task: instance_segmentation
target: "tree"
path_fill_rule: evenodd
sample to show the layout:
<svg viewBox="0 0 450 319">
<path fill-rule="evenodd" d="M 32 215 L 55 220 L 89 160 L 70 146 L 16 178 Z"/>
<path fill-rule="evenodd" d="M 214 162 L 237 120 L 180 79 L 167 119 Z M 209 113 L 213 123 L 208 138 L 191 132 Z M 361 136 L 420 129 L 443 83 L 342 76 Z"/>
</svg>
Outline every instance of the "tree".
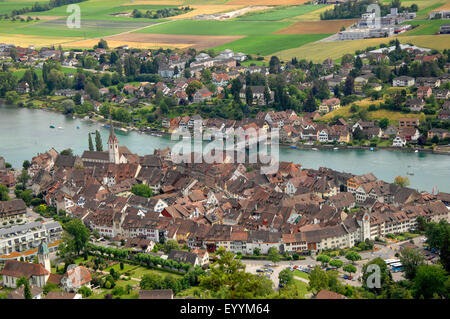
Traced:
<svg viewBox="0 0 450 319">
<path fill-rule="evenodd" d="M 281 64 L 279 58 L 276 56 L 272 56 L 269 63 L 269 72 L 272 74 L 276 74 L 280 72 L 281 68 Z"/>
<path fill-rule="evenodd" d="M 19 289 L 22 286 L 24 286 L 24 298 L 27 299 L 32 299 L 31 289 L 30 288 L 30 284 L 27 278 L 23 276 L 18 279 L 16 284 Z"/>
<path fill-rule="evenodd" d="M 352 251 L 350 252 L 348 252 L 345 256 L 346 259 L 350 261 L 354 264 L 357 260 L 361 260 L 361 256 L 357 253 Z"/>
<path fill-rule="evenodd" d="M 28 170 L 28 169 L 31 165 L 32 164 L 28 161 L 30 160 L 25 160 L 23 163 L 23 169 Z"/>
<path fill-rule="evenodd" d="M 343 266 L 343 261 L 339 259 L 334 259 L 330 261 L 329 264 L 331 266 L 337 268 L 339 268 Z"/>
<path fill-rule="evenodd" d="M 343 269 L 344 271 L 350 273 L 348 274 L 352 273 L 356 273 L 357 269 L 356 268 L 353 264 L 348 264 L 344 266 Z"/>
<path fill-rule="evenodd" d="M 175 240 L 169 240 L 163 245 L 162 250 L 167 254 L 168 254 L 173 250 L 178 250 L 179 248 L 178 242 Z"/>
<path fill-rule="evenodd" d="M 132 187 L 131 192 L 136 195 L 149 198 L 153 196 L 152 189 L 148 186 L 144 184 L 137 184 Z"/>
<path fill-rule="evenodd" d="M 17 178 L 17 182 L 21 184 L 25 187 L 28 182 L 30 179 L 31 178 L 27 171 L 28 170 L 23 169 L 21 172 L 21 173 Z"/>
<path fill-rule="evenodd" d="M 315 294 L 316 294 L 323 289 L 327 289 L 329 280 L 328 279 L 327 273 L 318 266 L 315 266 L 309 275 L 309 290 L 310 290 Z"/>
<path fill-rule="evenodd" d="M 247 86 L 245 93 L 246 99 L 246 101 L 247 105 L 251 105 L 253 102 L 253 94 L 252 90 L 250 86 Z"/>
<path fill-rule="evenodd" d="M 214 298 L 227 299 L 249 299 L 267 296 L 273 292 L 272 286 L 272 282 L 268 279 L 262 276 L 255 275 L 245 271 L 245 265 L 231 252 L 227 251 L 221 246 L 217 252 L 217 261 L 212 264 L 208 273 L 199 277 L 199 287 L 203 289 Z"/>
<path fill-rule="evenodd" d="M 60 155 L 67 156 L 73 156 L 73 150 L 69 148 L 67 149 L 66 149 L 60 152 Z"/>
<path fill-rule="evenodd" d="M 190 82 L 186 88 L 186 90 L 185 91 L 188 96 L 189 101 L 191 101 L 193 100 L 193 96 L 195 92 L 203 87 L 202 83 L 200 81 L 196 80 L 195 80 L 191 82 Z"/>
<path fill-rule="evenodd" d="M 388 118 L 382 118 L 379 122 L 379 124 L 378 122 L 380 128 L 384 130 L 388 127 L 390 122 Z"/>
<path fill-rule="evenodd" d="M 92 295 L 92 291 L 89 287 L 85 286 L 82 287 L 78 289 L 78 293 L 80 293 L 84 299 L 85 298 L 86 298 Z"/>
<path fill-rule="evenodd" d="M 353 94 L 354 84 L 354 78 L 350 76 L 349 75 L 346 79 L 344 87 L 344 95 L 347 96 Z"/>
<path fill-rule="evenodd" d="M 272 262 L 276 264 L 281 259 L 279 253 L 278 249 L 275 247 L 271 247 L 268 252 L 268 257 Z"/>
<path fill-rule="evenodd" d="M 378 257 L 363 265 L 362 272 L 363 275 L 362 278 L 363 287 L 368 290 L 375 293 L 380 294 L 384 290 L 388 288 L 392 283 L 392 277 L 387 265 L 385 261 L 382 258 Z M 379 288 L 377 287 L 369 288 L 368 282 L 373 283 L 369 280 L 374 278 L 372 277 L 378 273 L 377 269 L 379 269 L 379 273 L 380 277 L 379 278 L 380 284 Z"/>
<path fill-rule="evenodd" d="M 417 268 L 425 264 L 425 259 L 423 254 L 419 251 L 414 249 L 408 248 L 404 248 L 401 253 L 400 257 L 400 261 L 402 264 L 404 271 L 404 277 L 411 280 L 414 279 L 415 275 L 416 275 Z"/>
<path fill-rule="evenodd" d="M 441 266 L 437 265 L 424 265 L 417 268 L 416 276 L 414 280 L 413 291 L 415 298 L 422 298 L 428 299 L 433 298 L 435 294 L 440 297 L 444 297 L 448 298 L 448 284 L 446 285 L 448 281 L 447 277 L 446 272 Z"/>
<path fill-rule="evenodd" d="M 96 129 L 95 135 L 96 151 L 101 152 L 103 151 L 103 146 L 101 136 L 99 131 L 97 130 Z"/>
<path fill-rule="evenodd" d="M 66 114 L 70 114 L 74 113 L 75 106 L 75 102 L 73 100 L 69 99 L 66 99 L 68 100 L 64 100 L 61 104 L 62 109 L 63 107 L 63 113 Z"/>
<path fill-rule="evenodd" d="M 89 240 L 89 231 L 80 219 L 74 219 L 66 224 L 66 229 L 67 233 L 71 236 L 69 245 L 75 253 L 76 252 L 79 256 L 81 251 L 84 251 Z"/>
<path fill-rule="evenodd" d="M 450 271 L 450 254 L 449 250 L 450 234 L 450 225 L 446 220 L 442 220 L 438 223 L 432 222 L 427 224 L 425 233 L 427 238 L 427 243 L 431 249 L 433 248 L 439 251 L 440 261 L 446 271 Z"/>
<path fill-rule="evenodd" d="M 407 186 L 410 184 L 409 178 L 407 177 L 398 176 L 394 179 L 394 183 L 402 187 L 406 187 Z"/>
<path fill-rule="evenodd" d="M 17 92 L 13 91 L 8 91 L 10 92 L 6 92 L 5 96 L 5 100 L 7 104 L 15 104 L 19 99 L 20 98 Z"/>
<path fill-rule="evenodd" d="M 94 146 L 92 140 L 91 135 L 92 134 L 88 133 L 88 137 L 89 149 L 90 151 L 94 151 Z"/>
<path fill-rule="evenodd" d="M 257 248 L 254 248 L 253 253 L 254 256 L 260 256 L 261 253 L 259 248 L 255 247 Z"/>
<path fill-rule="evenodd" d="M 294 279 L 295 280 L 293 275 L 289 268 L 287 268 L 279 272 L 279 282 L 284 285 L 290 285 L 294 283 Z"/>
<path fill-rule="evenodd" d="M 324 266 L 330 262 L 331 258 L 329 256 L 321 254 L 322 255 L 318 255 L 316 258 L 317 261 L 321 262 L 322 266 Z"/>
<path fill-rule="evenodd" d="M 102 48 L 107 49 L 109 48 L 106 40 L 102 39 L 98 42 L 98 48 Z"/>
<path fill-rule="evenodd" d="M 9 200 L 9 196 L 8 194 L 9 192 L 7 187 L 1 184 L 0 185 L 0 201 L 7 201 Z"/>
</svg>

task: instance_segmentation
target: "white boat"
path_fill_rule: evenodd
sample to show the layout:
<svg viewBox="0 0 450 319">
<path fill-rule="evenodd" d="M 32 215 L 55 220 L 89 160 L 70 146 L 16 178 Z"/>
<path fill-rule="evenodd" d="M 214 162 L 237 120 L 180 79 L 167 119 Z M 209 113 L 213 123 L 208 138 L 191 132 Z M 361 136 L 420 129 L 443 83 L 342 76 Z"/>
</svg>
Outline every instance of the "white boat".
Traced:
<svg viewBox="0 0 450 319">
<path fill-rule="evenodd" d="M 63 127 L 58 127 L 58 129 L 63 129 Z"/>
<path fill-rule="evenodd" d="M 416 149 L 415 152 L 416 153 L 420 152 Z"/>
<path fill-rule="evenodd" d="M 338 150 L 339 148 L 338 147 L 334 147 L 333 150 Z"/>
<path fill-rule="evenodd" d="M 317 151 L 319 150 L 316 148 L 312 148 L 312 150 Z"/>
</svg>

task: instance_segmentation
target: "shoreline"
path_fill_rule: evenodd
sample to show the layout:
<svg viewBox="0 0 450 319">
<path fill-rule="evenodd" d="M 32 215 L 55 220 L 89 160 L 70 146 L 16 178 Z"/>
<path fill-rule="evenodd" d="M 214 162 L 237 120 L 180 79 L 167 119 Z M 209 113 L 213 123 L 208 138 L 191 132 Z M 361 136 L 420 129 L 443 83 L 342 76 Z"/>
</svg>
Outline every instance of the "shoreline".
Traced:
<svg viewBox="0 0 450 319">
<path fill-rule="evenodd" d="M 294 143 L 278 143 L 280 147 L 300 150 L 305 149 L 330 150 L 337 148 L 337 150 L 363 150 L 372 151 L 381 150 L 407 152 L 411 153 L 416 151 L 440 155 L 450 155 L 450 151 L 444 151 L 429 149 L 418 147 L 405 147 L 383 146 L 365 146 L 321 144 L 306 145 L 299 142 Z M 136 132 L 140 134 L 145 134 L 157 137 L 170 137 L 172 133 L 156 129 L 143 129 L 133 126 L 128 126 L 121 122 L 115 121 L 113 119 L 113 123 L 119 132 L 121 128 L 125 128 L 127 132 L 122 132 L 126 134 L 132 131 Z M 68 116 L 82 120 L 87 116 L 89 121 L 103 125 L 109 121 L 100 115 L 94 112 L 95 115 L 84 115 L 72 114 L 70 115 L 64 114 L 60 111 L 47 107 L 33 108 L 29 108 L 25 106 L 21 107 L 17 105 L 13 105 L 16 107 L 57 113 L 64 116 Z M 7 104 L 2 101 L 3 106 Z M 99 118 L 93 118 L 95 117 L 101 117 Z"/>
</svg>

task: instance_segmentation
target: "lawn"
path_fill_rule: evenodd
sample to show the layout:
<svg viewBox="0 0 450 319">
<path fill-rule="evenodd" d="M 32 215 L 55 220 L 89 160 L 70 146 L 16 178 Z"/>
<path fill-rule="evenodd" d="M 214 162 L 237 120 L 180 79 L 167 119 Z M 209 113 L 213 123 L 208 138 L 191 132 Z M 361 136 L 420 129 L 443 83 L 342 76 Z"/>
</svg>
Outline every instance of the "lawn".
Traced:
<svg viewBox="0 0 450 319">
<path fill-rule="evenodd" d="M 317 41 L 330 35 L 328 34 L 291 34 L 289 35 L 269 35 L 251 36 L 228 43 L 215 48 L 217 50 L 231 49 L 238 52 L 242 52 L 250 54 L 256 54 L 264 56 L 270 55 L 278 51 L 302 46 L 308 43 Z"/>
<path fill-rule="evenodd" d="M 136 33 L 176 34 L 191 35 L 227 35 L 231 36 L 244 35 L 266 35 L 277 31 L 288 26 L 290 23 L 282 22 L 250 21 L 222 21 L 200 20 L 177 20 L 172 22 L 158 25 L 136 31 Z"/>
<path fill-rule="evenodd" d="M 130 271 L 130 274 L 132 278 L 141 278 L 145 275 L 147 274 L 154 273 L 158 274 L 164 277 L 165 276 L 171 276 L 177 278 L 181 278 L 181 276 L 176 274 L 174 274 L 167 272 L 159 270 L 153 269 L 146 269 L 148 268 L 138 266 L 138 267 Z"/>
<path fill-rule="evenodd" d="M 296 270 L 294 270 L 293 275 L 299 277 L 309 280 L 309 274 L 306 273 L 302 271 Z"/>
<path fill-rule="evenodd" d="M 319 9 L 320 9 L 326 5 L 303 5 L 299 6 L 293 6 L 281 7 L 261 12 L 257 12 L 249 13 L 238 18 L 236 20 L 249 21 L 279 21 L 288 18 L 299 16 L 310 13 Z"/>
</svg>

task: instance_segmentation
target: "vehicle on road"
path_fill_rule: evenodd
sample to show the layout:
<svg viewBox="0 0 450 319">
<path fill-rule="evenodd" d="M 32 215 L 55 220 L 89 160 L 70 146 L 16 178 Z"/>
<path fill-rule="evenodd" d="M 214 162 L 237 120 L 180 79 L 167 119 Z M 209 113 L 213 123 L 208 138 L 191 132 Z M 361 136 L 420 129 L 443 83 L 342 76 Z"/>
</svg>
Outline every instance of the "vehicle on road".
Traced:
<svg viewBox="0 0 450 319">
<path fill-rule="evenodd" d="M 265 271 L 261 269 L 256 269 L 256 272 L 261 273 L 263 273 Z"/>
</svg>

